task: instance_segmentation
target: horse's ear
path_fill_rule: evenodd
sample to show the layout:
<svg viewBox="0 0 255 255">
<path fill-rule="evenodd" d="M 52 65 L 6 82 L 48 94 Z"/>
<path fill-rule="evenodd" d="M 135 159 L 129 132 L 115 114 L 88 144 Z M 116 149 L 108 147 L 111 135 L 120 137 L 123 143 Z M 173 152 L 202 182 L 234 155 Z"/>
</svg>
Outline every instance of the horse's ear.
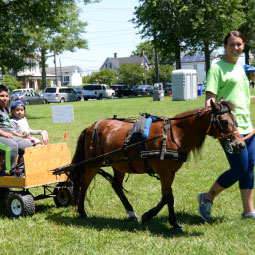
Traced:
<svg viewBox="0 0 255 255">
<path fill-rule="evenodd" d="M 212 106 L 213 111 L 219 111 L 220 109 L 220 108 L 219 104 L 215 103 L 211 98 L 210 102 L 211 108 Z"/>
</svg>

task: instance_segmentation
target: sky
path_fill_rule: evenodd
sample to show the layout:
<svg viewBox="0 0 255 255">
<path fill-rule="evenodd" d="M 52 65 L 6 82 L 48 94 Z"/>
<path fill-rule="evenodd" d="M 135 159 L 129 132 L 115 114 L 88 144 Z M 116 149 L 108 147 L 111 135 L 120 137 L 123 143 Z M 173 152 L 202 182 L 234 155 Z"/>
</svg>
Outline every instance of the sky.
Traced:
<svg viewBox="0 0 255 255">
<path fill-rule="evenodd" d="M 74 53 L 70 52 L 66 52 L 57 56 L 56 62 L 58 67 L 68 66 L 78 65 L 82 70 L 82 75 L 90 74 L 94 71 L 98 71 L 107 57 L 113 57 L 116 52 L 118 57 L 127 57 L 131 55 L 131 52 L 135 50 L 137 45 L 138 45 L 143 41 L 138 33 L 138 29 L 135 29 L 135 24 L 129 21 L 134 17 L 134 7 L 139 5 L 139 0 L 101 0 L 101 2 L 92 4 L 84 5 L 82 0 L 78 5 L 81 9 L 80 19 L 88 23 L 85 29 L 86 33 L 82 36 L 88 41 L 88 49 L 79 50 Z M 50 68 L 54 66 L 53 58 L 49 58 L 47 62 Z"/>
</svg>

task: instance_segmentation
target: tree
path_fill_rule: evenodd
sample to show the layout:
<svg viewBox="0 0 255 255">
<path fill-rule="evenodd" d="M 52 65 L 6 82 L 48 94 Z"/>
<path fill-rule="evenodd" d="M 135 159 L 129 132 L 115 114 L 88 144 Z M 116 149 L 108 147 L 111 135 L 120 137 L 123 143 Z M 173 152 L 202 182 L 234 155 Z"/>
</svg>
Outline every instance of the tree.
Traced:
<svg viewBox="0 0 255 255">
<path fill-rule="evenodd" d="M 50 28 L 46 26 L 39 26 L 41 27 L 31 25 L 27 28 L 25 33 L 31 40 L 36 50 L 38 56 L 40 56 L 42 71 L 42 83 L 43 89 L 46 88 L 46 64 L 47 58 L 53 54 L 54 50 L 56 54 L 59 54 L 66 50 L 70 51 L 74 51 L 79 48 L 87 48 L 87 41 L 84 39 L 82 37 L 86 23 L 80 21 L 78 17 L 80 11 L 75 4 L 69 4 L 69 3 L 59 7 L 59 12 L 57 16 L 52 17 L 52 22 L 55 24 L 54 27 Z"/>
<path fill-rule="evenodd" d="M 223 44 L 223 40 L 226 34 L 231 30 L 238 28 L 244 21 L 244 15 L 242 9 L 241 0 L 195 0 L 190 2 L 187 6 L 188 10 L 186 13 L 186 19 L 188 19 L 191 25 L 188 28 L 190 32 L 186 31 L 187 38 L 186 36 L 185 42 L 191 51 L 192 52 L 197 51 L 204 52 L 205 56 L 206 64 L 206 72 L 208 72 L 210 65 L 210 56 L 211 52 Z"/>
<path fill-rule="evenodd" d="M 136 17 L 132 20 L 137 26 L 142 28 L 140 32 L 143 37 L 152 38 L 153 44 L 164 54 L 171 52 L 175 52 L 176 69 L 181 68 L 180 57 L 180 53 L 189 51 L 191 54 L 195 51 L 200 51 L 205 53 L 206 61 L 206 71 L 210 66 L 210 53 L 216 48 L 222 45 L 223 38 L 228 31 L 237 28 L 244 23 L 244 14 L 242 10 L 241 0 L 187 0 L 183 1 L 177 0 L 140 0 L 141 4 L 136 9 L 135 13 Z"/>
<path fill-rule="evenodd" d="M 179 69 L 181 68 L 181 64 L 180 60 L 181 52 L 185 50 L 186 45 L 182 43 L 185 38 L 186 27 L 190 26 L 190 24 L 186 17 L 186 13 L 188 10 L 187 6 L 186 1 L 178 0 L 140 0 L 141 4 L 135 8 L 135 17 L 133 21 L 136 25 L 136 27 L 141 28 L 140 32 L 143 38 L 150 38 L 153 44 L 156 49 L 161 51 L 165 55 L 170 53 L 174 53 L 175 57 L 176 64 L 176 68 Z"/>
<path fill-rule="evenodd" d="M 12 90 L 22 88 L 22 84 L 15 79 L 12 75 L 4 75 L 2 80 L 2 84 L 6 86 L 12 91 Z"/>
<path fill-rule="evenodd" d="M 132 51 L 131 55 L 134 56 L 142 56 L 144 53 L 148 59 L 151 65 L 154 65 L 155 61 L 155 47 L 152 42 L 153 41 L 147 40 L 145 42 L 141 42 L 140 44 L 136 46 L 136 50 Z M 163 54 L 159 48 L 158 53 L 159 63 L 162 64 L 173 64 L 174 62 L 174 54 L 170 52 L 167 54 Z"/>
<path fill-rule="evenodd" d="M 163 82 L 171 82 L 172 78 L 172 72 L 174 68 L 173 65 L 159 65 L 160 81 Z M 149 71 L 147 75 L 147 80 L 149 84 L 154 84 L 156 81 L 156 76 L 155 67 L 152 67 Z"/>
<path fill-rule="evenodd" d="M 52 17 L 58 16 L 63 6 L 75 3 L 75 0 L 38 0 L 34 1 L 28 0 L 0 0 L 0 68 L 3 75 L 8 72 L 12 72 L 14 73 L 26 66 L 30 66 L 30 58 L 33 58 L 36 52 L 36 48 L 33 43 L 23 29 L 31 26 L 42 27 L 46 27 L 52 29 L 57 25 Z M 84 4 L 92 2 L 99 2 L 96 0 L 83 0 Z"/>
<path fill-rule="evenodd" d="M 255 43 L 254 37 L 255 35 L 255 25 L 254 27 L 255 20 L 254 16 L 255 10 L 255 0 L 245 0 L 247 1 L 242 1 L 243 11 L 245 15 L 245 20 L 243 24 L 237 29 L 244 35 L 245 43 L 245 47 L 244 51 L 245 55 L 245 63 L 249 65 L 249 61 L 250 53 L 252 50 L 254 53 Z"/>
<path fill-rule="evenodd" d="M 124 84 L 128 84 L 130 88 L 131 87 L 134 85 L 143 83 L 144 79 L 144 68 L 139 64 L 122 64 L 121 66 L 120 64 L 120 69 L 118 73 L 118 77 L 117 79 L 118 83 Z"/>
<path fill-rule="evenodd" d="M 107 68 L 108 69 L 103 69 L 98 72 L 93 72 L 89 80 L 90 83 L 101 83 L 109 85 L 111 85 L 114 83 L 112 82 L 116 80 L 116 73 L 114 71 Z"/>
</svg>

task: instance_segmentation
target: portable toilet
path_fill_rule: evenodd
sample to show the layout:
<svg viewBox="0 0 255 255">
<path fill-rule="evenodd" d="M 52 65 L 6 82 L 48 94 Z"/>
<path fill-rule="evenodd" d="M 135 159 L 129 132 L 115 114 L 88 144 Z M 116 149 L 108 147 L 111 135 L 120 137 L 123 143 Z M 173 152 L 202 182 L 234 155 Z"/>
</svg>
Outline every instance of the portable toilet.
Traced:
<svg viewBox="0 0 255 255">
<path fill-rule="evenodd" d="M 179 101 L 189 100 L 193 99 L 197 99 L 197 71 L 192 69 L 181 69 L 177 70 L 172 71 L 172 100 Z"/>
</svg>

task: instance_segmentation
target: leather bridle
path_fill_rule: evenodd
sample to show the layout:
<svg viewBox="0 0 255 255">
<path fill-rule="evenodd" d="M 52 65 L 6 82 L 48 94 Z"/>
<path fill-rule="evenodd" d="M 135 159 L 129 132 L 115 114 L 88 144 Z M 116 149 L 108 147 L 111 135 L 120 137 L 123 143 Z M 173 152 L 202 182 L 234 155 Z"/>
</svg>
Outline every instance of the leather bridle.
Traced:
<svg viewBox="0 0 255 255">
<path fill-rule="evenodd" d="M 220 136 L 214 138 L 221 139 L 219 140 L 223 139 L 225 142 L 225 147 L 227 152 L 231 154 L 233 154 L 234 151 L 233 146 L 233 139 L 235 134 L 240 132 L 237 129 L 238 124 L 237 123 L 235 120 L 233 115 L 228 107 L 218 103 L 218 105 L 222 108 L 218 111 L 213 111 L 209 127 L 208 128 L 206 133 L 209 134 L 210 131 L 213 126 L 220 134 Z M 222 115 L 226 113 L 229 113 L 233 123 L 231 132 L 225 134 L 224 129 L 222 125 L 222 121 L 220 118 L 221 114 Z"/>
</svg>

